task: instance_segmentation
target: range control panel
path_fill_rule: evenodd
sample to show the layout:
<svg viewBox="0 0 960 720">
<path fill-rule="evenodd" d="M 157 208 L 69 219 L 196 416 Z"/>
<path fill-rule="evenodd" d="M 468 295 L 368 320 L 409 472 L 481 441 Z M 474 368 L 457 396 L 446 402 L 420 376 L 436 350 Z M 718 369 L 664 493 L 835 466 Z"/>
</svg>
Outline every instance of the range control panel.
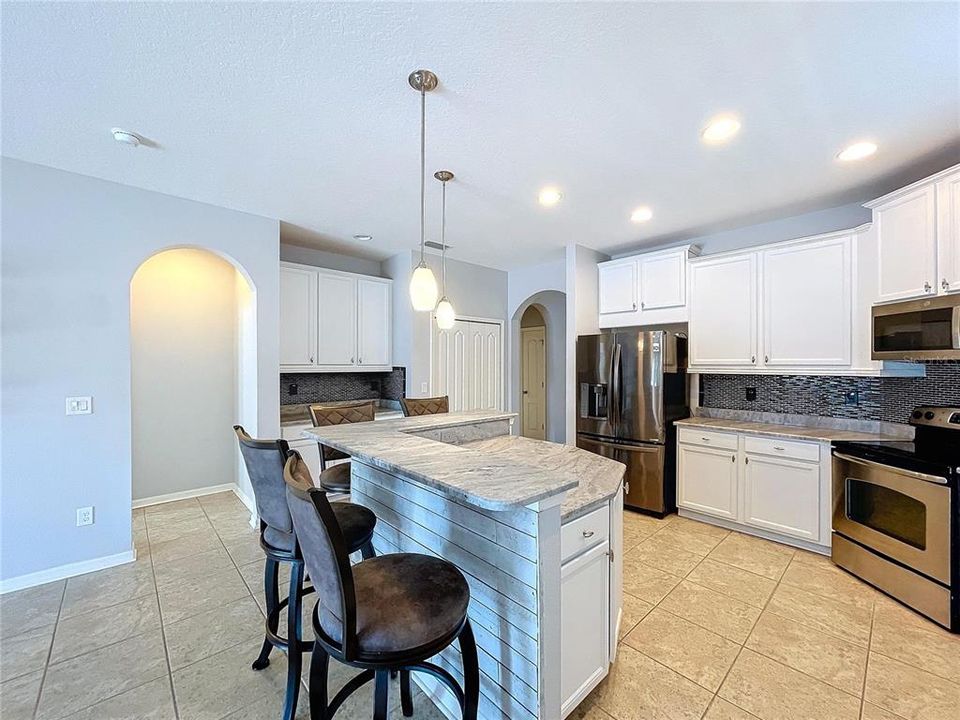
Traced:
<svg viewBox="0 0 960 720">
<path fill-rule="evenodd" d="M 917 425 L 944 427 L 952 429 L 960 430 L 960 407 L 930 406 L 919 406 L 911 413 L 910 424 Z"/>
</svg>

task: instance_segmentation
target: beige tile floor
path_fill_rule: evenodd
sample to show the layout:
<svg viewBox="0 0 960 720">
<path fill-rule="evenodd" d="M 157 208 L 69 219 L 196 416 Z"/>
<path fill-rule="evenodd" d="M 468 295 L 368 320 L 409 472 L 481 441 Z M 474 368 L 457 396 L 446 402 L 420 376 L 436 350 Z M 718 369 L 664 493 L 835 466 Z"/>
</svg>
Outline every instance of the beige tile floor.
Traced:
<svg viewBox="0 0 960 720">
<path fill-rule="evenodd" d="M 576 720 L 654 720 L 679 718 L 789 720 L 932 720 L 960 718 L 960 637 L 948 634 L 832 566 L 826 558 L 675 517 L 656 520 L 628 512 L 625 522 L 625 617 L 618 657 L 610 676 L 572 716 Z M 0 715 L 3 719 L 140 720 L 268 720 L 279 716 L 285 673 L 285 657 L 275 650 L 270 668 L 258 673 L 248 669 L 262 639 L 262 557 L 245 509 L 230 493 L 146 508 L 133 514 L 138 562 L 0 597 Z M 372 706 L 369 688 L 338 712 L 338 718 L 370 718 Z M 425 698 L 416 698 L 417 719 L 438 720 L 440 716 Z M 333 664 L 333 686 L 343 685 L 353 672 Z M 306 695 L 302 694 L 299 717 L 309 717 Z"/>
</svg>

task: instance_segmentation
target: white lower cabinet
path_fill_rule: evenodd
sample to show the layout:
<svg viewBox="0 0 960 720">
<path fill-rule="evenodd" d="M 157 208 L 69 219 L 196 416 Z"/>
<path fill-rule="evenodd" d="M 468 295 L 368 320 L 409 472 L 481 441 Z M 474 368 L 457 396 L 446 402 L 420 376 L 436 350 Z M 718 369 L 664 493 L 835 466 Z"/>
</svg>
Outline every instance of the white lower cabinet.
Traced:
<svg viewBox="0 0 960 720">
<path fill-rule="evenodd" d="M 678 465 L 679 469 L 677 494 L 679 506 L 688 508 L 713 516 L 736 520 L 738 513 L 738 480 L 737 451 L 711 447 L 680 444 L 678 450 Z"/>
<path fill-rule="evenodd" d="M 609 598 L 610 564 L 608 543 L 604 542 L 566 562 L 561 569 L 561 715 L 565 716 L 607 675 L 609 664 L 609 637 L 610 609 Z"/>
<path fill-rule="evenodd" d="M 682 514 L 709 522 L 713 517 L 720 525 L 806 548 L 823 551 L 830 547 L 831 477 L 830 444 L 826 442 L 789 440 L 740 432 L 700 432 L 697 428 L 681 427 L 678 437 L 677 504 Z"/>
<path fill-rule="evenodd" d="M 820 525 L 819 512 L 820 490 L 820 473 L 819 464 L 807 461 L 764 456 L 747 453 L 744 459 L 743 483 L 744 497 L 743 510 L 743 523 L 777 533 L 816 542 L 819 537 Z"/>
</svg>

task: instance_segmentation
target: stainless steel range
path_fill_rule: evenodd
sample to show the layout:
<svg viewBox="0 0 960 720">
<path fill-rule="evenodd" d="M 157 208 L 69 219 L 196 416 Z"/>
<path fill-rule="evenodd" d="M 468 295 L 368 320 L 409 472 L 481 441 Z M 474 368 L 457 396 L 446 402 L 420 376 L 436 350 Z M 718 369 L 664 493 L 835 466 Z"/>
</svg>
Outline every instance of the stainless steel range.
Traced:
<svg viewBox="0 0 960 720">
<path fill-rule="evenodd" d="M 833 531 L 832 556 L 835 563 L 944 626 L 960 633 L 960 492 L 960 407 L 917 407 L 909 420 L 917 429 L 914 442 L 836 442 L 833 454 Z"/>
</svg>

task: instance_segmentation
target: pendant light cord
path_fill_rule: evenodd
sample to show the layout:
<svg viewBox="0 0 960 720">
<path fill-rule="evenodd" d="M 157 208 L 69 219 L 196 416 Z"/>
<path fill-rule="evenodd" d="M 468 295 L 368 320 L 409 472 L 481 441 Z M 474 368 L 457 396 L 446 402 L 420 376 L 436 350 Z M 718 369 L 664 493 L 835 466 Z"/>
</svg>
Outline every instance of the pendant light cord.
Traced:
<svg viewBox="0 0 960 720">
<path fill-rule="evenodd" d="M 425 243 L 425 89 L 421 83 L 421 118 L 420 151 L 421 168 L 420 199 L 420 263 L 424 265 Z"/>
<path fill-rule="evenodd" d="M 445 219 L 446 197 L 446 187 L 447 181 L 445 180 L 442 184 L 442 200 L 441 223 L 441 235 L 442 257 L 441 279 L 442 291 L 441 296 L 446 299 L 445 284 L 445 255 L 446 251 L 445 232 Z"/>
</svg>

